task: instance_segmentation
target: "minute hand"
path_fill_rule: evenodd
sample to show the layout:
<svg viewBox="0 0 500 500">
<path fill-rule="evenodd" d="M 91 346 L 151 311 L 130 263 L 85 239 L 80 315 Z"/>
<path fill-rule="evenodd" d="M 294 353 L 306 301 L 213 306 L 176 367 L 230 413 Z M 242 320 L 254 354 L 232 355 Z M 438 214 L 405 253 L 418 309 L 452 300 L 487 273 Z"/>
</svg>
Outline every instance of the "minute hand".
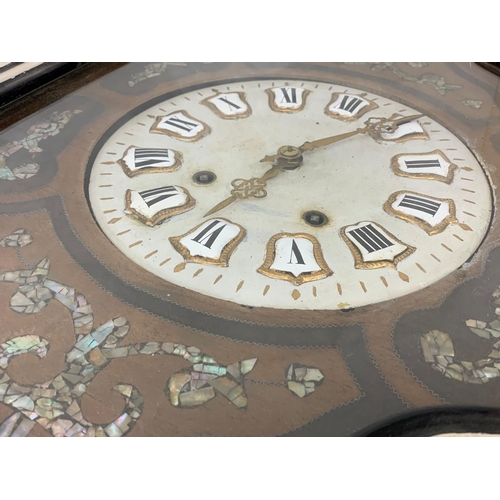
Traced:
<svg viewBox="0 0 500 500">
<path fill-rule="evenodd" d="M 303 144 L 297 148 L 293 146 L 290 146 L 287 148 L 293 150 L 299 154 L 305 151 L 311 151 L 317 148 L 326 146 L 343 140 L 358 134 L 366 132 L 367 128 L 359 128 L 353 131 L 341 134 L 320 139 L 311 142 L 307 141 Z M 259 162 L 273 162 L 283 158 L 283 154 L 279 151 L 288 146 L 284 146 L 279 149 L 277 154 L 273 155 L 267 155 Z"/>
<path fill-rule="evenodd" d="M 358 134 L 365 133 L 367 129 L 366 127 L 364 128 L 359 128 L 353 131 L 338 135 L 324 138 L 316 140 L 311 142 L 307 141 L 298 148 L 302 151 L 311 151 L 315 149 L 320 147 L 324 147 L 329 145 L 343 140 Z"/>
<path fill-rule="evenodd" d="M 399 126 L 422 117 L 422 113 L 417 115 L 408 116 L 397 118 L 393 117 L 389 118 L 372 118 L 365 122 L 365 127 L 357 129 L 353 131 L 312 141 L 307 141 L 296 149 L 302 152 L 307 151 L 311 151 L 317 148 L 324 147 L 329 145 L 359 134 L 367 133 L 374 138 L 380 139 L 382 133 L 390 133 L 395 131 Z M 273 162 L 284 156 L 279 153 L 277 154 L 264 157 L 260 162 Z"/>
<path fill-rule="evenodd" d="M 302 151 L 310 151 L 317 148 L 326 146 L 358 134 L 377 131 L 379 134 L 382 128 L 387 127 L 387 132 L 394 132 L 397 127 L 422 117 L 424 115 L 421 114 L 415 115 L 396 118 L 377 118 L 367 121 L 364 128 L 359 128 L 351 132 L 334 136 L 328 137 L 311 142 L 307 141 L 301 146 L 298 148 Z"/>
</svg>

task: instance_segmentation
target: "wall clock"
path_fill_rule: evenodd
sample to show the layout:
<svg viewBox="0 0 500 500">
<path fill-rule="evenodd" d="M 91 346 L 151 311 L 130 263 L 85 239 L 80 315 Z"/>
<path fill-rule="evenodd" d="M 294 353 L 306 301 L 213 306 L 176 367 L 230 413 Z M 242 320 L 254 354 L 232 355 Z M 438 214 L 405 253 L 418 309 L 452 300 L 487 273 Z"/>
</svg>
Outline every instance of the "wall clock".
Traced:
<svg viewBox="0 0 500 500">
<path fill-rule="evenodd" d="M 463 265 L 476 251 L 487 231 L 492 211 L 492 196 L 487 176 L 477 158 L 458 136 L 414 105 L 403 103 L 363 89 L 307 78 L 245 78 L 181 89 L 131 113 L 110 128 L 90 164 L 89 200 L 95 217 L 103 232 L 119 250 L 145 270 L 169 282 L 199 294 L 245 306 L 289 310 L 333 310 L 355 308 L 407 295 L 431 285 Z"/>
<path fill-rule="evenodd" d="M 500 369 L 500 226 L 496 217 L 496 187 L 500 182 L 500 118 L 497 76 L 476 65 L 448 63 L 135 63 L 117 66 L 84 65 L 80 82 L 75 75 L 54 83 L 50 102 L 50 86 L 0 113 L 0 120 L 15 124 L 0 134 L 0 312 L 0 435 L 42 434 L 63 435 L 349 435 L 415 408 L 442 404 L 494 406 Z"/>
</svg>

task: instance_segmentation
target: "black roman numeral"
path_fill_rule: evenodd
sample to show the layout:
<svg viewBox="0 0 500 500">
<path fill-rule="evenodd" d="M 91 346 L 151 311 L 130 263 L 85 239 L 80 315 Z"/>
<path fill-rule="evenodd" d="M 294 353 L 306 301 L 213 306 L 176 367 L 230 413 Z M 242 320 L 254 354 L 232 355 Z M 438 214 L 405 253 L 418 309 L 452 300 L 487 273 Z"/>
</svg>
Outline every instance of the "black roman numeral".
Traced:
<svg viewBox="0 0 500 500">
<path fill-rule="evenodd" d="M 406 194 L 401 201 L 398 206 L 409 208 L 423 212 L 434 216 L 440 208 L 441 204 L 442 203 L 431 200 L 411 195 Z"/>
<path fill-rule="evenodd" d="M 149 208 L 150 207 L 162 201 L 171 197 L 179 194 L 179 191 L 173 186 L 167 186 L 159 188 L 151 189 L 139 192 L 139 194 L 143 199 Z"/>
<path fill-rule="evenodd" d="M 305 263 L 303 258 L 301 254 L 295 239 L 293 239 L 291 248 L 290 257 L 288 264 L 296 264 L 304 265 Z M 296 263 L 293 262 L 293 257 L 295 256 Z"/>
<path fill-rule="evenodd" d="M 172 117 L 167 120 L 166 121 L 165 123 L 183 130 L 187 132 L 191 132 L 194 128 L 198 127 L 198 124 L 194 123 L 175 117 Z"/>
<path fill-rule="evenodd" d="M 345 95 L 342 100 L 340 104 L 339 103 L 337 107 L 352 114 L 354 114 L 354 113 L 356 109 L 363 101 L 359 98 L 346 95 Z"/>
<path fill-rule="evenodd" d="M 348 231 L 348 234 L 352 236 L 358 243 L 364 247 L 366 251 L 370 253 L 387 248 L 395 244 L 388 239 L 375 227 L 371 224 Z"/>
<path fill-rule="evenodd" d="M 134 160 L 136 168 L 141 168 L 156 164 L 160 162 L 169 160 L 169 149 L 141 148 L 136 148 L 134 155 Z"/>
<path fill-rule="evenodd" d="M 227 224 L 224 224 L 219 220 L 215 220 L 204 229 L 198 234 L 192 240 L 210 249 L 212 245 L 223 230 Z M 216 229 L 214 229 L 218 224 L 222 224 L 221 226 Z"/>
<path fill-rule="evenodd" d="M 292 103 L 296 104 L 297 102 L 296 89 L 294 88 L 282 88 L 280 89 L 283 95 L 281 102 Z"/>
<path fill-rule="evenodd" d="M 436 167 L 440 168 L 441 166 L 439 160 L 435 159 L 433 160 L 404 160 L 405 164 L 408 169 L 412 169 L 425 168 Z"/>
<path fill-rule="evenodd" d="M 219 97 L 219 100 L 225 103 L 229 106 L 229 110 L 232 111 L 233 108 L 237 110 L 242 108 L 238 105 L 232 102 L 228 99 L 225 97 Z"/>
</svg>

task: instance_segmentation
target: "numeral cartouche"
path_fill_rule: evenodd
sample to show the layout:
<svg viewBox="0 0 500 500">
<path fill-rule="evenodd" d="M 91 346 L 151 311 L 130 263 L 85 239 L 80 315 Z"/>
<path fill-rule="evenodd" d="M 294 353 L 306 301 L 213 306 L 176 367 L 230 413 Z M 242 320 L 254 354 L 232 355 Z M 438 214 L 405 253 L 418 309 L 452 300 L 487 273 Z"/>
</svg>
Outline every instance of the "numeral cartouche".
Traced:
<svg viewBox="0 0 500 500">
<path fill-rule="evenodd" d="M 282 86 L 284 87 L 274 87 L 266 90 L 269 100 L 269 105 L 271 109 L 278 112 L 291 113 L 301 111 L 305 106 L 307 97 L 310 93 L 310 91 L 301 87 Z"/>
<path fill-rule="evenodd" d="M 396 265 L 415 251 L 415 248 L 404 243 L 380 225 L 372 221 L 365 221 L 352 225 L 343 227 L 340 232 L 342 238 L 352 253 L 355 263 L 356 269 L 374 269 L 384 267 L 396 267 Z"/>
<path fill-rule="evenodd" d="M 345 121 L 350 121 L 355 120 L 372 110 L 376 109 L 379 106 L 374 102 L 366 98 L 366 94 L 357 95 L 345 93 L 333 93 L 330 101 L 325 108 L 325 114 L 333 118 Z"/>
<path fill-rule="evenodd" d="M 269 241 L 266 248 L 266 256 L 263 264 L 257 271 L 265 276 L 288 281 L 297 286 L 307 282 L 318 280 L 328 277 L 333 273 L 324 259 L 320 245 L 317 239 L 309 234 L 299 233 L 294 234 L 290 233 L 280 233 L 273 236 Z"/>
<path fill-rule="evenodd" d="M 204 99 L 200 102 L 207 106 L 219 117 L 225 119 L 238 119 L 245 118 L 251 115 L 252 110 L 247 100 L 244 92 L 230 92 L 224 93 L 214 90 L 215 95 Z"/>
<path fill-rule="evenodd" d="M 195 206 L 195 201 L 185 188 L 178 186 L 164 186 L 140 191 L 127 189 L 125 197 L 125 213 L 134 217 L 143 223 L 149 226 L 154 226 L 173 216 L 187 211 L 191 209 Z"/>
<path fill-rule="evenodd" d="M 434 235 L 440 233 L 446 229 L 448 225 L 457 223 L 455 204 L 452 199 L 441 199 L 418 193 L 409 191 L 401 191 L 393 193 L 384 205 L 384 210 L 388 213 L 406 221 L 416 224 L 429 234 Z"/>
<path fill-rule="evenodd" d="M 124 153 L 121 159 L 117 161 L 127 176 L 132 177 L 140 174 L 149 173 L 160 173 L 171 172 L 179 168 L 182 163 L 182 153 L 170 149 L 160 148 L 141 148 L 134 146 L 130 146 Z"/>
<path fill-rule="evenodd" d="M 210 132 L 210 127 L 200 120 L 194 118 L 185 111 L 181 110 L 169 114 L 165 116 L 158 116 L 150 129 L 151 134 L 152 133 L 164 134 L 181 140 L 190 141 L 196 141 Z"/>
<path fill-rule="evenodd" d="M 245 229 L 241 226 L 226 219 L 220 218 L 215 219 L 209 219 L 181 236 L 170 237 L 169 240 L 173 246 L 182 256 L 186 262 L 192 262 L 227 267 L 231 255 L 246 234 Z"/>
<path fill-rule="evenodd" d="M 442 151 L 435 150 L 428 153 L 407 153 L 394 156 L 391 160 L 391 167 L 394 173 L 399 176 L 408 177 L 418 179 L 433 180 L 443 182 L 448 184 L 452 183 L 457 166 L 450 161 Z"/>
</svg>

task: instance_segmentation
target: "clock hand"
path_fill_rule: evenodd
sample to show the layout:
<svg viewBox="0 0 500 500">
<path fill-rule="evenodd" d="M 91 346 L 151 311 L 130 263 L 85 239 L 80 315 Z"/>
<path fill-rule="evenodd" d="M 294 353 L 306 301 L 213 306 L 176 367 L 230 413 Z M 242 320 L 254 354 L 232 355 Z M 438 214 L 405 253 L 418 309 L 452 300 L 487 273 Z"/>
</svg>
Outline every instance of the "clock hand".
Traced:
<svg viewBox="0 0 500 500">
<path fill-rule="evenodd" d="M 359 128 L 353 131 L 312 141 L 307 141 L 297 148 L 293 146 L 282 146 L 275 155 L 266 155 L 260 162 L 270 162 L 283 160 L 292 161 L 283 153 L 286 151 L 294 151 L 297 158 L 305 151 L 309 151 L 335 143 L 359 134 L 367 133 L 375 139 L 381 139 L 381 133 L 392 133 L 396 131 L 399 126 L 422 117 L 422 114 L 396 118 L 394 114 L 389 118 L 383 118 L 373 117 L 366 121 L 364 128 Z"/>
<path fill-rule="evenodd" d="M 231 196 L 227 198 L 215 206 L 204 215 L 205 217 L 217 212 L 226 207 L 238 199 L 245 199 L 249 197 L 263 198 L 267 195 L 267 191 L 263 188 L 267 185 L 266 181 L 275 177 L 282 171 L 282 167 L 278 165 L 275 165 L 268 170 L 259 178 L 255 177 L 248 179 L 243 179 L 239 178 L 232 180 L 231 185 L 235 188 L 231 190 Z"/>
<path fill-rule="evenodd" d="M 367 129 L 367 127 L 363 128 L 359 128 L 354 131 L 334 136 L 332 136 L 316 140 L 311 142 L 307 141 L 297 148 L 303 151 L 311 151 L 317 148 L 326 146 L 335 143 L 353 136 L 358 134 L 365 133 Z"/>
<path fill-rule="evenodd" d="M 422 117 L 422 114 L 396 118 L 397 114 L 393 114 L 390 118 L 371 117 L 365 123 L 365 127 L 349 132 L 316 140 L 311 142 L 307 141 L 298 147 L 286 145 L 279 148 L 277 154 L 273 155 L 268 155 L 259 161 L 264 162 L 272 161 L 277 163 L 260 178 L 242 179 L 235 179 L 231 183 L 234 188 L 231 192 L 231 196 L 224 200 L 218 204 L 205 214 L 205 217 L 214 213 L 226 207 L 232 203 L 237 199 L 245 199 L 251 196 L 257 198 L 262 198 L 268 195 L 264 188 L 266 185 L 266 181 L 274 177 L 284 169 L 296 169 L 302 162 L 302 153 L 305 151 L 311 151 L 317 148 L 324 147 L 329 145 L 359 134 L 367 133 L 373 138 L 377 140 L 382 138 L 382 133 L 394 133 L 399 126 Z"/>
<path fill-rule="evenodd" d="M 389 118 L 370 117 L 365 123 L 366 127 L 366 131 L 374 140 L 382 140 L 382 134 L 387 134 L 394 133 L 400 125 L 405 124 L 424 116 L 421 114 L 408 116 L 404 117 L 396 118 L 397 114 L 394 114 Z"/>
</svg>

